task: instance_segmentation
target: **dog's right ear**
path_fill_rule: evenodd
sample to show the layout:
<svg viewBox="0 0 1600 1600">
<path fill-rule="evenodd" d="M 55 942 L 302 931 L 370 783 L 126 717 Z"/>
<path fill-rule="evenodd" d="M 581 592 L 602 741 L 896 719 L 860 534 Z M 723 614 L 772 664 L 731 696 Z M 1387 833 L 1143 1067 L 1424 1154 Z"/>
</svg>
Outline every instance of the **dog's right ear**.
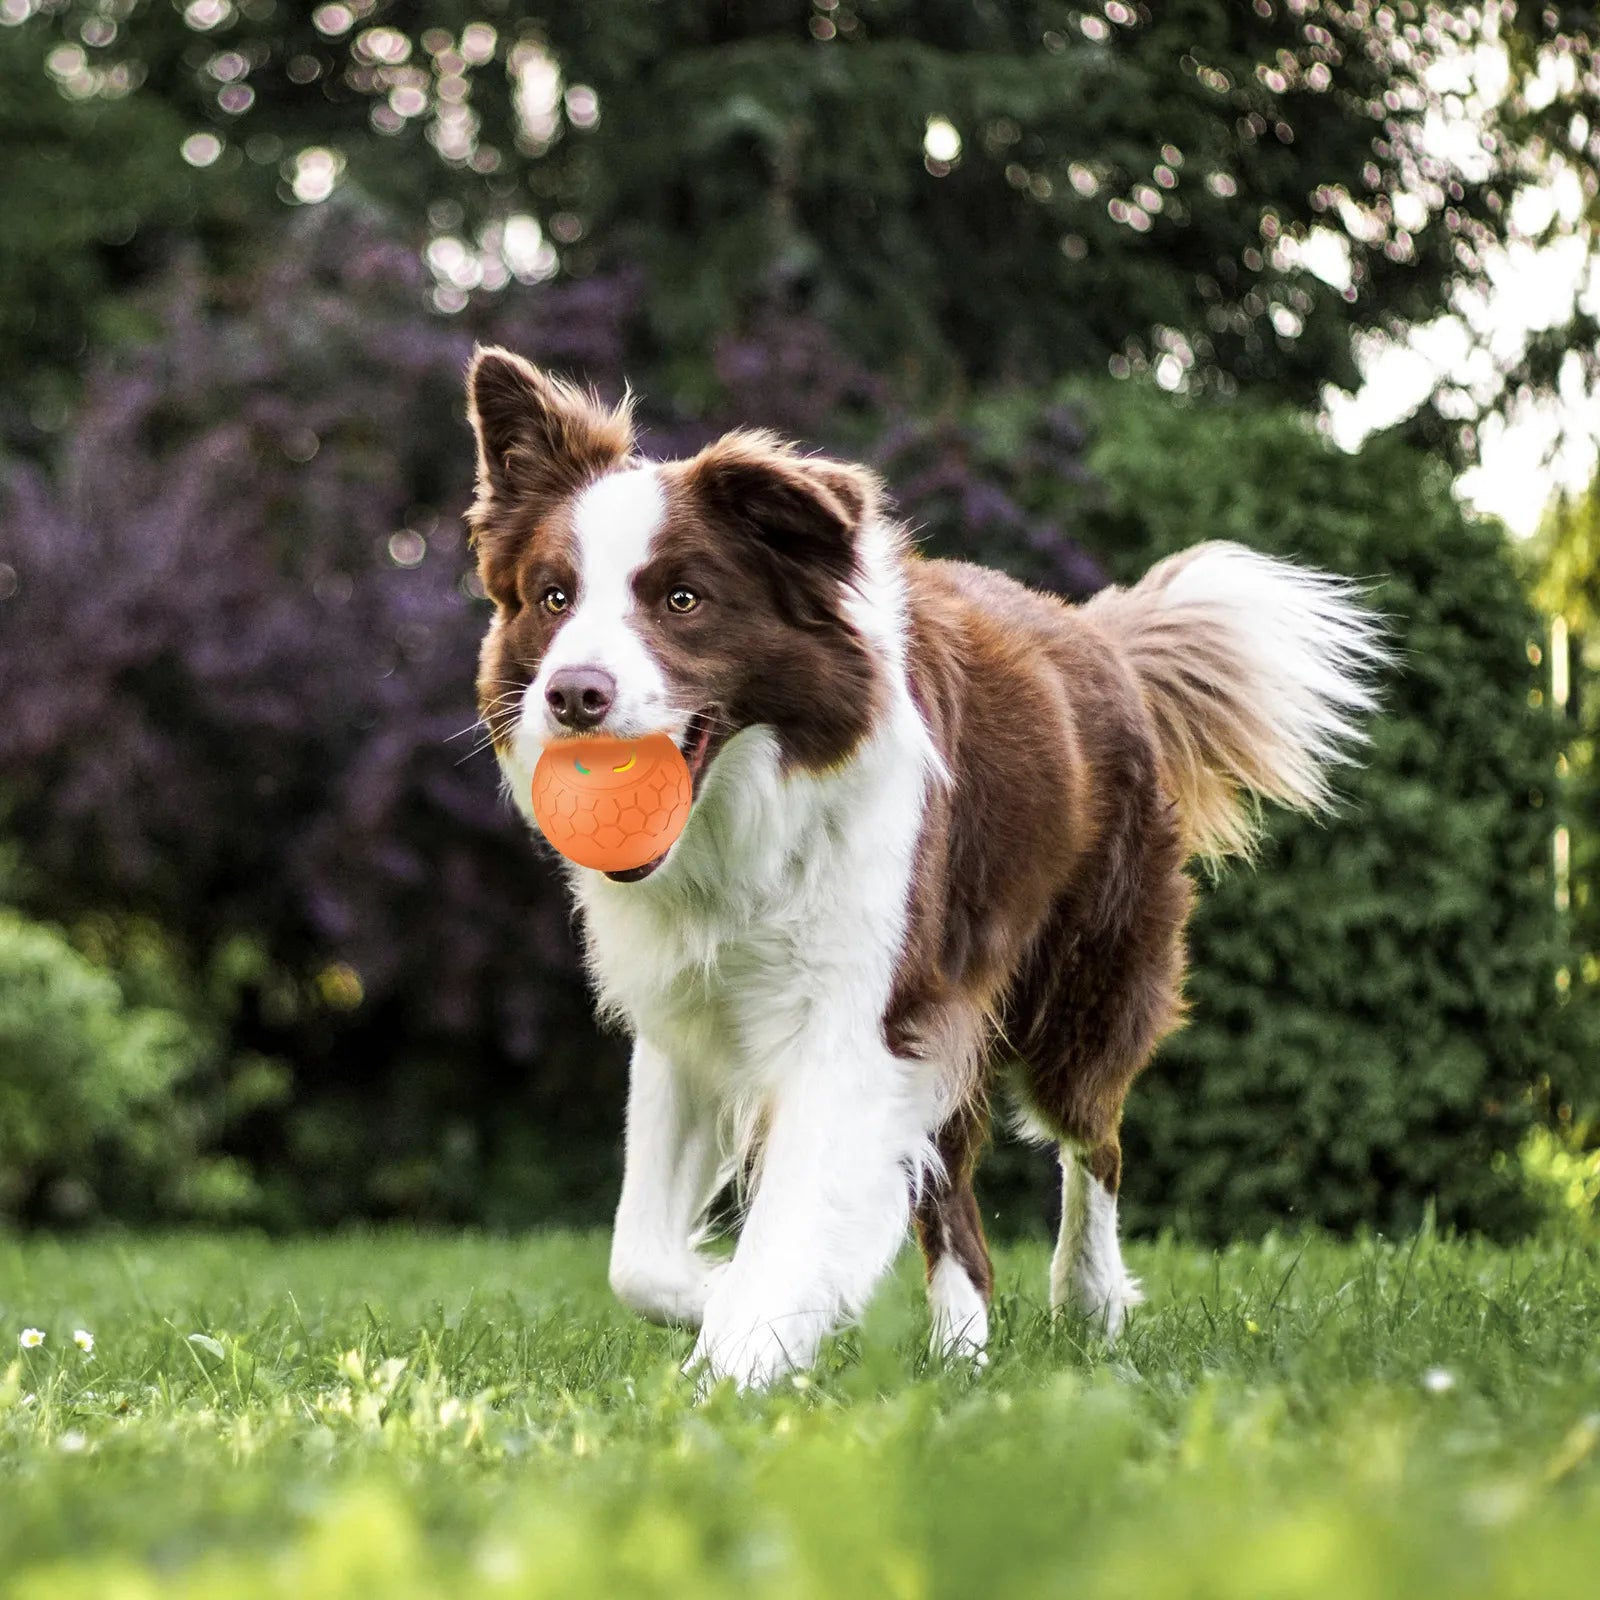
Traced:
<svg viewBox="0 0 1600 1600">
<path fill-rule="evenodd" d="M 496 347 L 478 347 L 467 373 L 468 411 L 478 444 L 478 499 L 471 515 L 475 528 L 488 512 L 522 502 L 547 502 L 571 494 L 632 454 L 634 439 L 629 402 L 610 409 L 595 396 L 546 373 L 510 351 Z"/>
</svg>

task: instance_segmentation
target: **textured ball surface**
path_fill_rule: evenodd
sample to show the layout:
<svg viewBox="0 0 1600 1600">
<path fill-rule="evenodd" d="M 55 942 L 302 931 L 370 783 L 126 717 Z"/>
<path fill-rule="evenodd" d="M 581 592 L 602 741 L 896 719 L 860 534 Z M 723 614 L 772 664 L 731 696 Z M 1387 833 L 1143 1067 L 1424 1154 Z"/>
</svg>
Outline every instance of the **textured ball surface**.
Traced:
<svg viewBox="0 0 1600 1600">
<path fill-rule="evenodd" d="M 658 733 L 636 742 L 594 737 L 565 740 L 547 747 L 536 768 L 532 783 L 533 812 L 540 828 L 553 847 L 581 866 L 613 872 L 637 869 L 665 853 L 686 825 L 692 800 L 692 779 L 684 757 L 669 737 Z"/>
</svg>

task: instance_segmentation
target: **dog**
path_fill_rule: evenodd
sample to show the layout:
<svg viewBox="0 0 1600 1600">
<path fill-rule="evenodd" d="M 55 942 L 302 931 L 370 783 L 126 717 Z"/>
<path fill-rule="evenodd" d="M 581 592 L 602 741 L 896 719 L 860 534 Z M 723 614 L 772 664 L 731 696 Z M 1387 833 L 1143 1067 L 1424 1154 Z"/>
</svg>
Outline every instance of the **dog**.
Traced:
<svg viewBox="0 0 1600 1600">
<path fill-rule="evenodd" d="M 658 860 L 624 873 L 567 866 L 601 1007 L 633 1036 L 623 1174 L 609 1268 L 614 1293 L 639 1315 L 699 1330 L 686 1370 L 756 1388 L 813 1363 L 823 1339 L 861 1311 L 913 1225 L 925 1257 L 935 1351 L 982 1361 L 994 1278 L 972 1182 L 994 1095 L 1010 1083 L 1029 1129 L 1059 1147 L 1064 1197 L 1049 1298 L 1115 1336 L 1141 1295 L 1118 1246 L 1119 1125 L 1127 1089 L 1181 1015 L 1191 860 L 1249 853 L 1259 796 L 1310 812 L 1330 803 L 1329 769 L 1357 744 L 1384 651 L 1379 624 L 1349 582 L 1225 543 L 1202 544 L 1077 607 L 977 566 L 919 557 L 868 469 L 807 454 L 761 431 L 731 432 L 690 459 L 655 464 L 637 455 L 630 415 L 498 348 L 481 348 L 467 376 L 479 480 L 468 521 L 492 615 L 482 649 L 477 694 L 510 793 L 531 822 L 532 770 L 551 740 L 668 733 L 686 756 L 695 795 L 685 831 Z M 707 1208 L 731 1179 L 743 1182 L 743 1225 L 730 1260 L 704 1251 Z"/>
</svg>

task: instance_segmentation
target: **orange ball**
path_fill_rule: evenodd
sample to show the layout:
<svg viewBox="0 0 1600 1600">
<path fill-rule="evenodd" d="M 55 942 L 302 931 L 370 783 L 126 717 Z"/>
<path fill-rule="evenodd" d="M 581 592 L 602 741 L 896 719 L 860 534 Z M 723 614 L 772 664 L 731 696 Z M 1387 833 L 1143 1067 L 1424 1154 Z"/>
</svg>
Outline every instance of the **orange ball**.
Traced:
<svg viewBox="0 0 1600 1600">
<path fill-rule="evenodd" d="M 612 873 L 640 868 L 665 853 L 685 827 L 692 800 L 692 780 L 685 758 L 668 735 L 657 734 L 635 741 L 596 737 L 563 740 L 547 747 L 532 776 L 532 799 L 535 818 L 549 843 L 577 864 Z"/>
</svg>

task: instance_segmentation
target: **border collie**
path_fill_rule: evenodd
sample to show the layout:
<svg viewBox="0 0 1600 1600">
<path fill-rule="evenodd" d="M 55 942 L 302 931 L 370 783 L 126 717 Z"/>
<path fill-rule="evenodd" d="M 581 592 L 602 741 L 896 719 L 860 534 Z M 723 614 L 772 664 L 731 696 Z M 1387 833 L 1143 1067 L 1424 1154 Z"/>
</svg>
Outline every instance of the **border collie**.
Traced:
<svg viewBox="0 0 1600 1600">
<path fill-rule="evenodd" d="M 812 1362 L 824 1337 L 863 1308 L 913 1223 L 926 1260 L 935 1350 L 983 1359 L 993 1278 L 972 1181 L 993 1095 L 1009 1081 L 1029 1127 L 1059 1147 L 1064 1199 L 1049 1296 L 1114 1336 L 1140 1294 L 1118 1247 L 1119 1122 L 1127 1089 L 1181 1015 L 1190 859 L 1249 852 L 1257 795 L 1310 811 L 1329 802 L 1326 770 L 1356 738 L 1383 652 L 1378 626 L 1346 582 L 1225 543 L 1207 543 L 1155 566 L 1142 581 L 1073 606 L 976 566 L 918 557 L 867 469 L 803 454 L 765 432 L 732 432 L 689 460 L 655 464 L 636 455 L 630 418 L 507 352 L 477 351 L 467 381 L 478 450 L 478 495 L 468 517 L 493 615 L 483 647 L 477 694 L 512 796 L 531 821 L 531 774 L 547 742 L 590 734 L 675 737 L 692 770 L 695 800 L 685 831 L 660 859 L 625 874 L 567 867 L 602 1008 L 633 1035 L 624 1169 L 609 1272 L 614 1292 L 638 1314 L 699 1329 L 688 1370 L 756 1387 Z M 706 1209 L 730 1178 L 746 1185 L 742 1231 L 729 1261 L 703 1250 Z"/>
</svg>

